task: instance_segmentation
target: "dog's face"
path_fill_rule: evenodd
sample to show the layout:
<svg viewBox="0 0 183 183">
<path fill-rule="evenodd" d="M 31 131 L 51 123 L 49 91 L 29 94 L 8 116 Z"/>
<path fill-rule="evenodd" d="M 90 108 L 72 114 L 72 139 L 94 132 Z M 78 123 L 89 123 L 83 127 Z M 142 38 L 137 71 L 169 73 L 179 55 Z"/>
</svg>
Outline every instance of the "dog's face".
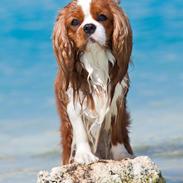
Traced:
<svg viewBox="0 0 183 183">
<path fill-rule="evenodd" d="M 79 0 L 73 2 L 66 8 L 65 15 L 65 24 L 69 39 L 72 40 L 78 49 L 83 49 L 89 41 L 94 42 L 96 42 L 102 46 L 108 46 L 109 41 L 110 42 L 113 30 L 113 17 L 108 1 L 98 0 Z"/>
<path fill-rule="evenodd" d="M 87 43 L 96 43 L 104 49 L 110 50 L 114 57 L 116 61 L 116 65 L 113 70 L 111 74 L 111 78 L 115 83 L 119 78 L 123 78 L 127 71 L 130 59 L 132 47 L 132 34 L 128 19 L 123 10 L 119 7 L 118 0 L 74 0 L 64 8 L 64 9 L 60 11 L 55 24 L 53 34 L 53 44 L 58 63 L 63 71 L 66 80 L 69 80 L 69 73 L 73 72 L 73 71 L 76 66 L 76 62 L 80 60 L 81 53 L 84 53 L 87 47 Z"/>
</svg>

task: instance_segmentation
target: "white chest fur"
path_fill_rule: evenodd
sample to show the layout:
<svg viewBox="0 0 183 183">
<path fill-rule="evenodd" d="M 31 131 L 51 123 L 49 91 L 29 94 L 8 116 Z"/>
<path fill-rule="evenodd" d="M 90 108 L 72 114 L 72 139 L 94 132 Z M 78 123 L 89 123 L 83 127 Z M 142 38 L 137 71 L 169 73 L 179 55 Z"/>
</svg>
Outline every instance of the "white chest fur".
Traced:
<svg viewBox="0 0 183 183">
<path fill-rule="evenodd" d="M 111 52 L 111 51 L 104 49 L 96 43 L 89 43 L 84 53 L 81 57 L 80 59 L 83 64 L 83 67 L 87 70 L 88 74 L 88 82 L 95 88 L 100 87 L 105 91 L 107 90 L 107 86 L 109 79 L 109 62 L 111 62 L 114 66 L 115 60 L 115 59 Z"/>
<path fill-rule="evenodd" d="M 83 101 L 81 106 L 79 103 L 80 113 L 77 115 L 80 115 L 86 131 L 88 139 L 92 145 L 92 151 L 95 152 L 96 150 L 101 127 L 105 117 L 109 110 L 109 104 L 110 100 L 108 91 L 109 75 L 109 63 L 110 61 L 113 65 L 115 61 L 115 60 L 112 54 L 109 50 L 104 49 L 96 43 L 89 43 L 84 53 L 81 57 L 80 59 L 82 64 L 83 64 L 84 69 L 88 72 L 88 78 L 87 78 L 90 88 L 92 88 L 92 96 L 94 104 L 94 110 L 90 109 L 87 105 L 87 100 L 83 95 L 83 94 L 80 90 L 79 94 L 77 101 Z M 72 88 L 68 89 L 68 94 L 71 101 L 70 101 L 72 104 Z M 77 106 L 76 104 L 74 108 L 78 111 Z"/>
<path fill-rule="evenodd" d="M 67 112 L 71 122 L 73 129 L 73 144 L 72 148 L 76 146 L 76 149 L 80 147 L 88 149 L 88 141 L 90 142 L 91 148 L 90 146 L 92 152 L 95 153 L 97 148 L 101 127 L 104 120 L 106 121 L 105 128 L 108 129 L 110 128 L 111 119 L 111 115 L 116 115 L 117 111 L 116 101 L 118 97 L 122 95 L 123 91 L 123 84 L 121 83 L 117 85 L 112 102 L 110 102 L 110 96 L 108 92 L 109 86 L 108 87 L 109 79 L 109 61 L 113 64 L 115 63 L 115 59 L 110 51 L 104 49 L 97 44 L 92 43 L 87 46 L 85 53 L 81 57 L 81 61 L 84 67 L 88 73 L 88 83 L 92 88 L 92 95 L 94 103 L 94 110 L 90 109 L 87 105 L 87 101 L 84 97 L 82 92 L 79 90 L 79 95 L 76 100 L 74 104 L 73 97 L 73 91 L 71 86 L 68 90 L 67 93 L 70 100 L 67 107 Z"/>
</svg>

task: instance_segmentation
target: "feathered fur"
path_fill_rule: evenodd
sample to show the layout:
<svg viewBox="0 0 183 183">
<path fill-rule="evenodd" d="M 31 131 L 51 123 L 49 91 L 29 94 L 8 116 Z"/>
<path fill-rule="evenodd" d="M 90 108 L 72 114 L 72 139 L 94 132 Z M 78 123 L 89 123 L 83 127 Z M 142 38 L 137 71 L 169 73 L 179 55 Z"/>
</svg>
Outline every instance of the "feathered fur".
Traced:
<svg viewBox="0 0 183 183">
<path fill-rule="evenodd" d="M 123 143 L 129 154 L 133 154 L 129 141 L 128 133 L 129 115 L 126 109 L 126 98 L 129 86 L 128 69 L 132 48 L 132 31 L 127 17 L 123 11 L 114 0 L 107 0 L 104 4 L 102 0 L 93 0 L 91 4 L 91 13 L 95 15 L 99 8 L 97 7 L 104 6 L 110 22 L 103 24 L 106 31 L 106 45 L 99 45 L 95 43 L 97 50 L 102 49 L 106 57 L 109 61 L 107 65 L 99 63 L 100 60 L 92 59 L 87 63 L 86 61 L 87 51 L 89 45 L 86 36 L 81 28 L 76 30 L 74 28 L 70 28 L 70 17 L 80 17 L 80 21 L 83 21 L 84 17 L 82 10 L 82 8 L 77 6 L 77 1 L 75 0 L 60 11 L 55 23 L 53 33 L 53 45 L 58 65 L 58 71 L 55 86 L 55 91 L 58 110 L 62 122 L 61 131 L 63 150 L 63 163 L 66 164 L 70 162 L 72 156 L 74 157 L 76 149 L 72 149 L 73 137 L 73 127 L 68 115 L 67 106 L 70 100 L 67 93 L 68 89 L 72 87 L 73 95 L 73 103 L 79 102 L 81 106 L 84 106 L 93 115 L 97 110 L 97 100 L 100 100 L 100 96 L 106 95 L 106 113 L 103 117 L 101 128 L 107 129 L 109 146 Z M 101 133 L 103 133 L 103 129 L 99 129 L 99 135 L 98 133 L 96 148 L 98 148 L 98 154 L 100 147 L 99 148 Z M 92 115 L 84 121 L 84 116 L 81 115 L 86 128 L 89 123 L 89 119 Z M 109 155 L 105 157 L 100 153 L 101 158 L 110 158 Z M 98 80 L 102 78 L 102 82 Z M 96 95 L 100 95 L 97 99 Z"/>
</svg>

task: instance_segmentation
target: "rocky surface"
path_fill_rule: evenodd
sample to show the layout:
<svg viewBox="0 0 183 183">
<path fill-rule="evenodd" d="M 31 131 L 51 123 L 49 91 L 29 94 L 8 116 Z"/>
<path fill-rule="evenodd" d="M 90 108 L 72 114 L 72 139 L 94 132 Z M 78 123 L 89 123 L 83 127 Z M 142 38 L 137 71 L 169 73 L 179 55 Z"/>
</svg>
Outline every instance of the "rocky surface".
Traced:
<svg viewBox="0 0 183 183">
<path fill-rule="evenodd" d="M 133 159 L 125 159 L 120 161 L 106 160 L 101 160 L 97 162 L 89 164 L 71 164 L 60 167 L 53 168 L 50 173 L 46 171 L 39 172 L 38 176 L 37 183 L 165 183 L 165 181 L 161 174 L 159 168 L 151 160 L 151 159 L 145 156 L 140 156 L 142 157 L 137 157 Z"/>
</svg>

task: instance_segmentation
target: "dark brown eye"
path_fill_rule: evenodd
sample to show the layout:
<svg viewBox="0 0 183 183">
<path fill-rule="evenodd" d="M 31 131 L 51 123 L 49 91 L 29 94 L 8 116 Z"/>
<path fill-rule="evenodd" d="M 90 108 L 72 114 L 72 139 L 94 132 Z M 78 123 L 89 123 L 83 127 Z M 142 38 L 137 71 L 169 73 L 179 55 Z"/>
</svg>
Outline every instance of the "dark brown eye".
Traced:
<svg viewBox="0 0 183 183">
<path fill-rule="evenodd" d="M 103 15 L 105 14 L 101 14 L 97 17 L 97 21 L 102 22 L 102 21 L 106 21 L 107 20 L 107 16 Z"/>
<path fill-rule="evenodd" d="M 71 23 L 72 26 L 76 26 L 80 25 L 80 21 L 77 19 L 73 19 Z"/>
</svg>

